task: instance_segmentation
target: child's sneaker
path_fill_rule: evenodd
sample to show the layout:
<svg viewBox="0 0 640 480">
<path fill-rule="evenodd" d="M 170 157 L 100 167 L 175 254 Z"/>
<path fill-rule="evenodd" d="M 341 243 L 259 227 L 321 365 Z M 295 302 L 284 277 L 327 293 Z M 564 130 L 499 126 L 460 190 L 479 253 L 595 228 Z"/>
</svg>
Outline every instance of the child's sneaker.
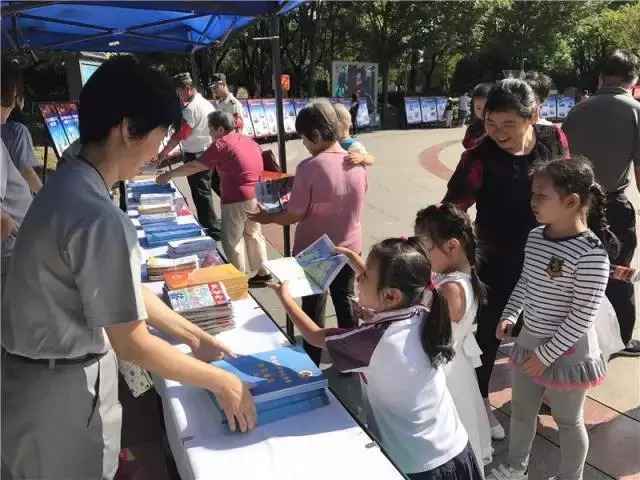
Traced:
<svg viewBox="0 0 640 480">
<path fill-rule="evenodd" d="M 491 473 L 486 477 L 486 480 L 528 480 L 528 471 L 519 471 L 505 465 L 500 465 L 496 468 L 492 469 Z"/>
</svg>

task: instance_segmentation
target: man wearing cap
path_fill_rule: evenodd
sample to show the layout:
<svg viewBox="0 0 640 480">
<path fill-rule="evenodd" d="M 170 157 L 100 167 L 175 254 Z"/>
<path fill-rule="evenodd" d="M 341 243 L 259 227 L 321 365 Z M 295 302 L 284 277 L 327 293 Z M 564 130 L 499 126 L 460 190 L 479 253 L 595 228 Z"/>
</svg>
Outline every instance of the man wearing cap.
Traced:
<svg viewBox="0 0 640 480">
<path fill-rule="evenodd" d="M 190 73 L 181 73 L 173 77 L 177 93 L 183 105 L 181 128 L 173 134 L 169 142 L 159 155 L 157 162 L 161 163 L 168 157 L 170 152 L 180 144 L 182 148 L 185 162 L 195 161 L 211 144 L 208 126 L 208 115 L 215 110 L 212 104 L 207 100 L 194 88 Z M 216 239 L 220 239 L 220 231 L 212 200 L 212 188 L 219 194 L 219 181 L 213 175 L 211 171 L 204 171 L 187 177 L 200 224 L 206 229 L 208 234 Z"/>
<path fill-rule="evenodd" d="M 213 94 L 217 98 L 216 107 L 219 110 L 230 114 L 233 116 L 236 132 L 241 133 L 244 125 L 243 116 L 243 107 L 241 103 L 229 90 L 226 80 L 226 76 L 222 73 L 214 73 L 210 87 Z"/>
</svg>

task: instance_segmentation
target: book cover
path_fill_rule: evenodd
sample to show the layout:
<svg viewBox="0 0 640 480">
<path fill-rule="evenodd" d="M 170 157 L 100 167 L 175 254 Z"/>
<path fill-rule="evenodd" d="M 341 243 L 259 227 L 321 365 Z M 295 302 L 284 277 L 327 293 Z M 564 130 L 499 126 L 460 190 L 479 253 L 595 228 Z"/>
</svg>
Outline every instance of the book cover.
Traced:
<svg viewBox="0 0 640 480">
<path fill-rule="evenodd" d="M 347 257 L 336 253 L 334 244 L 325 234 L 296 256 L 267 261 L 264 265 L 280 282 L 288 282 L 289 289 L 292 296 L 296 298 L 322 293 L 327 290 L 332 282 L 347 262 Z"/>
<path fill-rule="evenodd" d="M 75 103 L 57 103 L 55 106 L 61 120 L 64 131 L 70 143 L 72 143 L 80 138 L 79 127 L 79 121 L 78 108 Z"/>
<path fill-rule="evenodd" d="M 45 125 L 49 133 L 58 157 L 61 158 L 62 154 L 71 143 L 66 134 L 61 120 L 57 110 L 54 104 L 42 103 L 39 106 Z"/>
<path fill-rule="evenodd" d="M 256 185 L 256 198 L 259 205 L 268 213 L 279 213 L 285 210 L 286 206 L 289 201 L 293 187 L 294 181 L 294 176 L 287 176 L 279 179 L 263 181 L 259 181 Z"/>
<path fill-rule="evenodd" d="M 156 231 L 151 232 L 145 231 L 145 235 L 144 241 L 149 248 L 153 248 L 167 245 L 169 241 L 192 237 L 199 234 L 202 235 L 203 233 L 200 227 L 191 227 L 184 229 L 176 229 Z"/>
<path fill-rule="evenodd" d="M 197 311 L 228 305 L 231 301 L 223 285 L 219 283 L 213 283 L 169 291 L 167 293 L 170 304 L 173 310 L 178 313 Z"/>
<path fill-rule="evenodd" d="M 190 272 L 169 272 L 164 274 L 165 286 L 168 290 L 173 290 L 193 286 L 218 282 L 223 283 L 229 295 L 232 300 L 237 300 L 241 298 L 245 298 L 248 292 L 248 280 L 246 275 L 230 264 L 220 265 L 197 269 Z"/>
<path fill-rule="evenodd" d="M 302 348 L 288 346 L 270 351 L 216 361 L 211 364 L 238 376 L 241 380 L 247 384 L 257 405 L 268 401 L 287 398 L 293 395 L 324 389 L 328 384 L 327 380 L 323 373 L 315 364 Z"/>
</svg>

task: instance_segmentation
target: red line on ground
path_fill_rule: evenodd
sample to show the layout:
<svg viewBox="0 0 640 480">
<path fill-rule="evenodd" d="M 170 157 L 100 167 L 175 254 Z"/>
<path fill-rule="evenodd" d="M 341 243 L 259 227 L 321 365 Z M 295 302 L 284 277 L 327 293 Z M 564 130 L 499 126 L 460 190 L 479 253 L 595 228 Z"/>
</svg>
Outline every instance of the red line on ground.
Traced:
<svg viewBox="0 0 640 480">
<path fill-rule="evenodd" d="M 443 180 L 448 181 L 452 174 L 452 170 L 442 163 L 439 157 L 441 151 L 450 146 L 459 143 L 458 139 L 441 143 L 428 148 L 421 152 L 418 157 L 418 160 L 421 166 L 429 172 Z"/>
</svg>

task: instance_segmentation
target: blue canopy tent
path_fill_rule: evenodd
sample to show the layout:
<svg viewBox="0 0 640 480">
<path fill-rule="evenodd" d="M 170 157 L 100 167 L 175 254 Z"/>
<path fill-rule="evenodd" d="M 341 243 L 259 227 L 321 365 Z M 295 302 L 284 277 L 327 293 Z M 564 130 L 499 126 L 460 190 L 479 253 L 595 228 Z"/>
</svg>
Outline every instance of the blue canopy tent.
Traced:
<svg viewBox="0 0 640 480">
<path fill-rule="evenodd" d="M 285 14 L 302 4 L 302 0 L 242 1 L 60 1 L 2 1 L 0 3 L 1 32 L 4 48 L 17 51 L 35 49 L 132 53 L 171 52 L 192 54 L 199 49 L 216 46 L 216 42 L 224 41 L 232 31 L 248 26 L 259 17 L 270 17 L 272 21 L 272 36 L 261 39 L 271 41 L 273 56 L 273 69 L 276 98 L 279 162 L 283 172 L 287 172 L 282 102 L 279 30 L 278 16 Z M 290 255 L 290 240 L 289 227 L 284 227 L 284 255 Z M 293 328 L 288 321 L 287 333 L 293 336 Z"/>
</svg>

